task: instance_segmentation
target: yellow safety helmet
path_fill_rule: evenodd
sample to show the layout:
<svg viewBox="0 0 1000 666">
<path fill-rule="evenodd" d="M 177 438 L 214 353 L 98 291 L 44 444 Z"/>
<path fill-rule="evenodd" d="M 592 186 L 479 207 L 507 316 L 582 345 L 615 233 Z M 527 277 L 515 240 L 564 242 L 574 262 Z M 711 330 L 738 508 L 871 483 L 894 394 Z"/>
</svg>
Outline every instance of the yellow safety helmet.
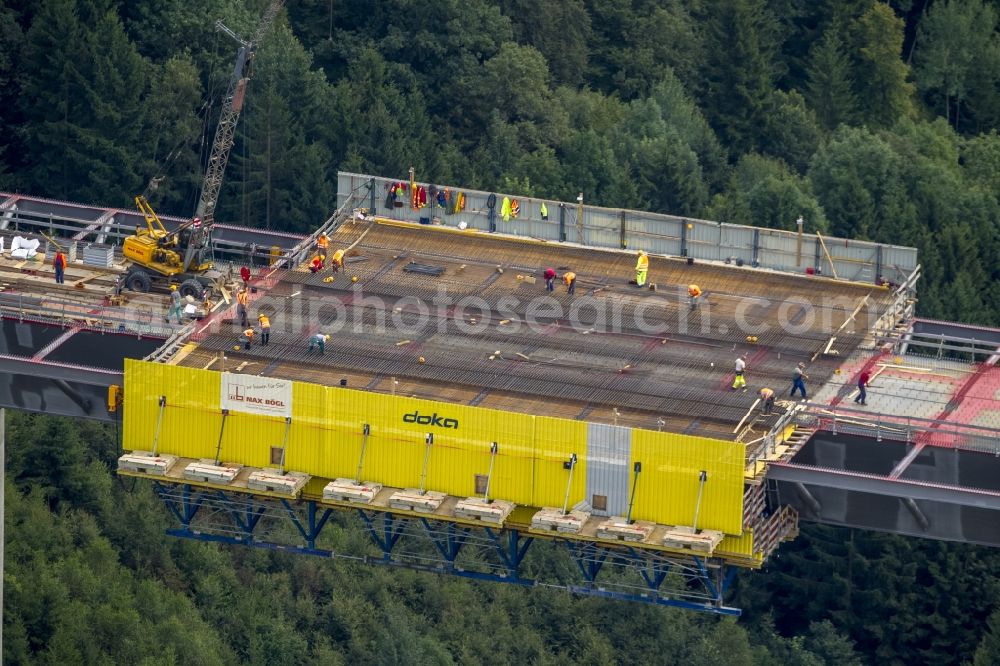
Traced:
<svg viewBox="0 0 1000 666">
<path fill-rule="evenodd" d="M 171 283 L 170 288 L 173 291 L 177 290 L 177 285 Z"/>
</svg>

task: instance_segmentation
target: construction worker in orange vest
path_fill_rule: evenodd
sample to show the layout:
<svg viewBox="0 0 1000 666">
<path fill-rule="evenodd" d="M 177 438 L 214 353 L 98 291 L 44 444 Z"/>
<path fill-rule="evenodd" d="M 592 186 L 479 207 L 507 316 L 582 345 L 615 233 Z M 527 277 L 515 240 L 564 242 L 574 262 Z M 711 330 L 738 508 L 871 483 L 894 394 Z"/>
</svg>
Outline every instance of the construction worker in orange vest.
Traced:
<svg viewBox="0 0 1000 666">
<path fill-rule="evenodd" d="M 760 389 L 759 393 L 759 397 L 762 402 L 761 409 L 762 414 L 767 415 L 771 415 L 775 400 L 775 394 L 773 390 L 765 387 Z"/>
<path fill-rule="evenodd" d="M 53 262 L 55 273 L 55 280 L 57 284 L 64 284 L 64 274 L 67 264 L 66 257 L 61 250 L 57 250 Z"/>
<path fill-rule="evenodd" d="M 329 244 L 329 239 L 325 233 L 319 236 L 316 243 L 317 252 L 325 256 L 327 252 Z"/>
<path fill-rule="evenodd" d="M 344 263 L 344 259 L 345 251 L 342 249 L 338 249 L 333 254 L 331 262 L 331 266 L 332 272 L 338 272 L 339 269 L 343 267 Z"/>
<path fill-rule="evenodd" d="M 270 327 L 269 317 L 262 313 L 257 316 L 261 331 L 261 344 L 266 347 L 269 343 Z"/>
<path fill-rule="evenodd" d="M 242 335 L 243 347 L 245 350 L 249 350 L 255 333 L 254 329 L 252 327 L 248 327 L 248 328 L 244 330 Z"/>
<path fill-rule="evenodd" d="M 702 291 L 698 285 L 694 284 L 690 284 L 688 287 L 688 292 L 690 308 L 692 311 L 698 307 L 702 293 Z"/>
<path fill-rule="evenodd" d="M 648 271 L 649 260 L 646 252 L 641 250 L 639 251 L 635 269 L 636 273 L 636 278 L 635 282 L 638 287 L 643 287 L 646 283 Z"/>
<path fill-rule="evenodd" d="M 567 293 L 571 295 L 575 293 L 576 279 L 577 277 L 575 273 L 571 271 L 567 271 L 563 276 L 564 283 L 567 287 Z"/>
<path fill-rule="evenodd" d="M 248 326 L 247 310 L 248 298 L 248 293 L 246 287 L 241 287 L 237 294 L 237 315 L 240 321 L 240 326 L 244 327 Z"/>
<path fill-rule="evenodd" d="M 321 254 L 316 254 L 312 260 L 309 268 L 312 273 L 316 273 L 322 270 L 325 262 L 325 255 Z"/>
</svg>

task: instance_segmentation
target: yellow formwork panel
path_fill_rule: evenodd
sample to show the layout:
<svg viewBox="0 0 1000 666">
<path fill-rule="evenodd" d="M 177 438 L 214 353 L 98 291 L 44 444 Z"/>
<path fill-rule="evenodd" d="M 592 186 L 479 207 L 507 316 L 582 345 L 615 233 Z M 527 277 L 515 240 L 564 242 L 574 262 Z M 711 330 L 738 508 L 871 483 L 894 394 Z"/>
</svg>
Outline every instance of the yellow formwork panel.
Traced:
<svg viewBox="0 0 1000 666">
<path fill-rule="evenodd" d="M 496 442 L 498 447 L 490 490 L 492 496 L 526 504 L 531 502 L 531 471 L 533 460 L 534 425 L 532 416 L 396 396 L 386 396 L 357 391 L 343 391 L 341 402 L 358 403 L 350 409 L 350 414 L 368 414 L 371 431 L 365 462 L 365 476 L 389 485 L 404 487 L 418 487 L 423 468 L 427 433 L 434 434 L 428 462 L 425 487 L 459 496 L 476 495 L 475 476 L 489 473 L 491 443 Z"/>
<path fill-rule="evenodd" d="M 424 453 L 424 433 L 411 429 L 396 427 L 395 420 L 399 420 L 401 426 L 405 408 L 400 398 L 346 389 L 331 394 L 330 419 L 340 427 L 335 433 L 341 446 L 335 450 L 347 452 L 355 469 L 357 464 L 361 441 L 360 435 L 364 423 L 371 425 L 363 473 L 365 479 L 400 488 L 419 486 Z M 439 451 L 432 451 L 428 469 L 444 460 Z M 429 484 L 425 484 L 425 489 L 437 489 Z M 352 470 L 348 476 L 355 476 Z"/>
<path fill-rule="evenodd" d="M 335 438 L 327 419 L 328 415 L 328 398 L 326 386 L 298 382 L 294 382 L 292 394 L 292 420 L 285 460 L 285 468 L 321 476 L 325 474 L 327 463 L 331 457 L 331 446 Z"/>
<path fill-rule="evenodd" d="M 126 449 L 151 450 L 156 431 L 160 396 L 166 396 L 166 404 L 160 429 L 158 447 L 160 452 L 191 458 L 214 457 L 222 420 L 220 405 L 221 374 L 217 373 L 126 359 L 125 370 L 123 435 Z"/>
<path fill-rule="evenodd" d="M 708 473 L 699 508 L 697 528 L 719 530 L 729 534 L 741 534 L 742 528 L 743 479 L 745 457 L 745 444 L 684 435 L 633 429 L 631 450 L 630 475 L 635 462 L 642 462 L 632 513 L 633 518 L 671 525 L 689 525 L 693 523 L 699 488 L 699 477 L 702 470 Z"/>
<path fill-rule="evenodd" d="M 459 496 L 476 495 L 476 476 L 489 473 L 491 442 L 498 444 L 490 496 L 530 506 L 562 506 L 569 474 L 562 464 L 575 452 L 578 458 L 568 502 L 571 506 L 585 497 L 587 470 L 587 424 L 579 421 L 528 415 L 294 381 L 291 425 L 285 460 L 286 468 L 324 478 L 356 476 L 365 423 L 371 427 L 361 479 L 398 487 L 418 487 L 424 460 L 426 433 L 434 433 L 424 488 Z M 744 446 L 740 443 L 632 429 L 632 460 L 643 464 L 632 517 L 664 524 L 692 524 L 700 470 L 708 473 L 697 526 L 736 535 L 741 534 Z M 125 449 L 151 449 L 157 419 L 159 395 L 168 399 L 159 440 L 159 452 L 191 458 L 214 458 L 222 420 L 220 404 L 221 373 L 129 360 L 126 364 L 124 433 Z M 222 442 L 221 460 L 259 467 L 271 466 L 271 450 L 285 440 L 285 420 L 279 417 L 230 412 Z"/>
<path fill-rule="evenodd" d="M 533 493 L 531 505 L 543 507 L 548 506 L 562 507 L 565 498 L 569 472 L 563 466 L 575 452 L 577 456 L 577 463 L 574 470 L 568 505 L 571 507 L 585 498 L 587 473 L 587 426 L 586 422 L 548 417 L 535 417 L 535 457 L 533 469 Z"/>
<path fill-rule="evenodd" d="M 760 564 L 764 563 L 762 554 L 754 551 L 754 534 L 752 529 L 744 532 L 743 536 L 726 535 L 715 550 L 716 554 L 742 557 Z"/>
<path fill-rule="evenodd" d="M 230 410 L 226 422 L 219 454 L 220 461 L 238 463 L 242 465 L 264 468 L 272 465 L 271 454 L 271 447 L 281 447 L 284 438 L 285 422 L 282 418 L 270 416 L 259 416 Z M 208 436 L 210 453 L 202 457 L 215 457 L 215 447 L 218 443 L 219 427 Z M 221 427 L 221 416 L 219 422 Z"/>
</svg>

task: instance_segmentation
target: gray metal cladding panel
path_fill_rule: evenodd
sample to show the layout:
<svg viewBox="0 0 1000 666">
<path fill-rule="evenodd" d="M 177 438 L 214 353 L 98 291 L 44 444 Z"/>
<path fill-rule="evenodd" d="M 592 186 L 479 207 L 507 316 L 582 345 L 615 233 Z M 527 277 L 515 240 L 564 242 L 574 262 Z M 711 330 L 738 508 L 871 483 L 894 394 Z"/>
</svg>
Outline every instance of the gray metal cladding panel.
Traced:
<svg viewBox="0 0 1000 666">
<path fill-rule="evenodd" d="M 715 245 L 718 243 L 720 236 L 720 227 L 718 224 L 706 222 L 688 222 L 693 226 L 688 230 L 687 235 L 689 243 L 694 242 Z"/>
<path fill-rule="evenodd" d="M 884 266 L 896 267 L 902 272 L 908 275 L 917 266 L 917 253 L 915 249 L 895 246 L 884 246 L 882 260 Z"/>
<path fill-rule="evenodd" d="M 595 509 L 595 515 L 624 515 L 627 509 L 631 472 L 629 465 L 631 449 L 631 429 L 603 424 L 588 423 L 587 456 L 587 501 L 593 504 L 594 495 L 607 497 L 607 508 L 603 511 Z"/>
</svg>

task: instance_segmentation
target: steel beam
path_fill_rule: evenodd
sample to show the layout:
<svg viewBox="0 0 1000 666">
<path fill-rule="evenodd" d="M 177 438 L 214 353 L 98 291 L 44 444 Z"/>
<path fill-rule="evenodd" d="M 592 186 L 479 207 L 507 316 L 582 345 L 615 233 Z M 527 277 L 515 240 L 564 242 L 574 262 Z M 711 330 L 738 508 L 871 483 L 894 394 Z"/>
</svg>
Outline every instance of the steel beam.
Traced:
<svg viewBox="0 0 1000 666">
<path fill-rule="evenodd" d="M 785 463 L 770 463 L 766 478 L 777 481 L 784 481 L 828 488 L 868 493 L 902 499 L 924 500 L 1000 511 L 1000 493 L 984 490 L 902 479 L 894 479 L 884 476 L 854 473 L 847 471 Z"/>
<path fill-rule="evenodd" d="M 316 546 L 317 537 L 327 524 L 333 509 L 311 501 L 274 500 L 221 490 L 204 490 L 188 484 L 173 485 L 154 480 L 154 490 L 182 526 L 166 530 L 168 535 L 187 539 L 317 556 L 447 575 L 476 580 L 565 590 L 575 594 L 646 603 L 724 615 L 740 615 L 740 610 L 722 604 L 736 570 L 699 558 L 669 557 L 632 548 L 615 548 L 592 542 L 568 543 L 583 576 L 584 584 L 568 583 L 558 576 L 558 582 L 545 582 L 520 576 L 519 569 L 534 538 L 526 537 L 517 530 L 468 527 L 449 523 L 438 529 L 439 521 L 422 517 L 408 518 L 370 509 L 356 511 L 382 554 L 374 556 L 336 552 Z M 290 519 L 306 542 L 305 547 L 269 541 L 270 534 L 282 534 L 282 530 L 270 530 L 274 519 Z M 455 566 L 456 559 L 465 546 L 493 553 L 502 564 L 470 559 L 471 568 Z M 428 557 L 426 550 L 408 551 L 396 545 L 403 538 L 428 536 L 442 558 Z M 596 578 L 604 565 L 616 565 L 616 573 L 599 582 Z M 674 574 L 679 576 L 677 588 L 659 589 Z M 638 586 L 623 581 L 632 573 L 644 583 Z M 423 524 L 423 531 L 406 528 Z"/>
<path fill-rule="evenodd" d="M 108 386 L 112 384 L 121 384 L 123 373 L 119 371 L 47 361 L 41 359 L 36 360 L 7 355 L 0 355 L 0 372 L 17 375 L 26 375 L 38 378 L 68 381 L 78 383 L 102 386 Z"/>
</svg>

